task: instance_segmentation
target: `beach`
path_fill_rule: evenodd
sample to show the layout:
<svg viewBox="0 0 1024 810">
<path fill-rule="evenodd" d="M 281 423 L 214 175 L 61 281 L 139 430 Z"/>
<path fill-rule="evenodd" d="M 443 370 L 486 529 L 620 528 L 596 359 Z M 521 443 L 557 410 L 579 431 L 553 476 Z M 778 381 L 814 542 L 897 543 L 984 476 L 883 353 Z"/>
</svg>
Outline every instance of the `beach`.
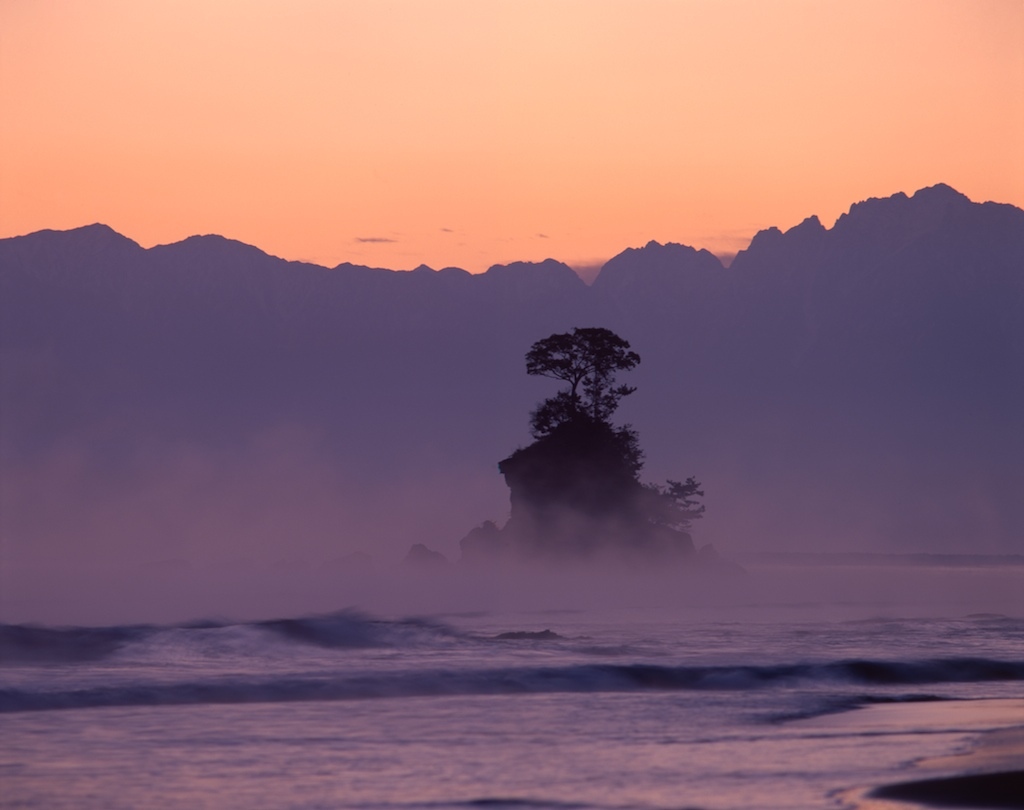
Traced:
<svg viewBox="0 0 1024 810">
<path fill-rule="evenodd" d="M 884 810 L 904 807 L 1021 808 L 1024 804 L 1024 700 L 972 700 L 865 707 L 847 715 L 822 721 L 824 725 L 846 728 L 868 734 L 883 734 L 912 728 L 923 734 L 965 734 L 955 746 L 956 754 L 912 760 L 899 769 L 900 776 L 885 784 L 838 793 L 844 803 L 862 810 Z"/>
</svg>

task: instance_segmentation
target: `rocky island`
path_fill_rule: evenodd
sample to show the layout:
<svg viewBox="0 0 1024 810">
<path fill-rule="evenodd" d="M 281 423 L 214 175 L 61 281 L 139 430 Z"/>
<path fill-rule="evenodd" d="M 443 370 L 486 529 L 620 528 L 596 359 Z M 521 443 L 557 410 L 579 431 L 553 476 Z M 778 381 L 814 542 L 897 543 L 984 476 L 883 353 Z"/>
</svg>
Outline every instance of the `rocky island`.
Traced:
<svg viewBox="0 0 1024 810">
<path fill-rule="evenodd" d="M 644 462 L 637 432 L 629 425 L 615 426 L 610 420 L 622 397 L 632 394 L 636 388 L 616 383 L 616 374 L 636 367 L 641 359 L 624 339 L 605 328 L 574 328 L 571 333 L 556 334 L 535 343 L 526 356 L 527 373 L 556 379 L 568 386 L 538 405 L 531 414 L 532 444 L 518 449 L 498 464 L 510 490 L 511 514 L 503 528 L 489 521 L 471 531 L 460 543 L 464 562 L 602 560 L 625 562 L 680 560 L 698 556 L 688 529 L 703 513 L 701 484 L 693 477 L 660 485 L 640 483 L 639 475 Z M 709 547 L 701 556 L 713 554 Z"/>
</svg>

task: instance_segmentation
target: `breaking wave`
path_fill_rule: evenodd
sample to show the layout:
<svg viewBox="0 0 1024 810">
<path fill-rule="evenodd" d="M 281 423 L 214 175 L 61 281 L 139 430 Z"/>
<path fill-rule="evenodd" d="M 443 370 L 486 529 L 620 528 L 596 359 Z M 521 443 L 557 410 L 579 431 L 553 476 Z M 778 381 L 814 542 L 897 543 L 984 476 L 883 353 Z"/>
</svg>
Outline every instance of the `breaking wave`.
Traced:
<svg viewBox="0 0 1024 810">
<path fill-rule="evenodd" d="M 914 686 L 958 683 L 1024 680 L 1024 661 L 1002 661 L 979 658 L 952 658 L 914 661 L 849 660 L 825 663 L 758 666 L 679 666 L 594 664 L 551 667 L 511 667 L 488 669 L 441 669 L 428 671 L 382 672 L 352 676 L 280 677 L 234 677 L 172 683 L 135 682 L 121 685 L 39 691 L 28 689 L 0 689 L 0 712 L 121 706 L 159 706 L 197 704 L 266 703 L 406 697 L 702 690 L 749 690 L 792 685 Z"/>
<path fill-rule="evenodd" d="M 459 632 L 439 622 L 414 618 L 392 621 L 373 619 L 355 611 L 341 611 L 319 616 L 238 623 L 209 621 L 168 626 L 148 625 L 127 625 L 107 627 L 54 627 L 0 624 L 0 664 L 55 664 L 97 661 L 145 644 L 153 645 L 172 638 L 177 646 L 192 639 L 198 646 L 211 632 L 230 631 L 248 635 L 254 648 L 266 647 L 268 639 L 335 649 L 357 649 L 381 647 L 413 647 L 461 637 Z"/>
</svg>

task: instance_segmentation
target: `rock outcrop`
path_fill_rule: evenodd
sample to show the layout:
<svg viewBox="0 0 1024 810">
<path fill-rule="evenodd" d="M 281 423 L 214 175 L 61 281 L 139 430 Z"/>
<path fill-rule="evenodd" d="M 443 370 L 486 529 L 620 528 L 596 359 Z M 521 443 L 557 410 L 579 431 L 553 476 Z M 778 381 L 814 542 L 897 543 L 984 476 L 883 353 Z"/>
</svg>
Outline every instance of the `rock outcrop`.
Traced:
<svg viewBox="0 0 1024 810">
<path fill-rule="evenodd" d="M 490 521 L 474 529 L 461 541 L 462 559 L 467 562 L 515 560 L 571 561 L 601 559 L 637 562 L 695 557 L 695 549 L 690 534 L 672 526 L 672 503 L 664 490 L 638 482 L 638 455 L 635 434 L 624 428 L 616 429 L 603 420 L 577 419 L 564 424 L 498 463 L 510 491 L 511 515 L 503 529 Z"/>
</svg>

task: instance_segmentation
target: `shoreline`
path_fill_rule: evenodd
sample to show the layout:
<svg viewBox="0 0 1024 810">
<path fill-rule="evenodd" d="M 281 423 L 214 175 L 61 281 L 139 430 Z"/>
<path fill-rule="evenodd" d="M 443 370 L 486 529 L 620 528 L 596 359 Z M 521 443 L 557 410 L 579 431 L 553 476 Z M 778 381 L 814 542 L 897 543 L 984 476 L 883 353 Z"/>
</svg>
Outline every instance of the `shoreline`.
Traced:
<svg viewBox="0 0 1024 810">
<path fill-rule="evenodd" d="M 997 810 L 1008 808 L 1024 809 L 1024 770 L 1014 770 L 936 778 L 896 783 L 876 788 L 867 795 L 871 798 L 911 802 L 937 808 L 990 808 Z"/>
<path fill-rule="evenodd" d="M 973 808 L 977 810 L 1005 810 L 1009 808 L 1024 810 L 1024 699 L 978 698 L 942 702 L 937 712 L 946 717 L 936 725 L 943 725 L 956 717 L 955 725 L 966 731 L 972 726 L 973 739 L 968 750 L 939 757 L 929 757 L 914 761 L 889 783 L 840 792 L 858 810 L 897 810 L 910 807 L 935 808 Z M 895 711 L 908 718 L 928 711 L 927 704 L 901 704 Z"/>
</svg>

